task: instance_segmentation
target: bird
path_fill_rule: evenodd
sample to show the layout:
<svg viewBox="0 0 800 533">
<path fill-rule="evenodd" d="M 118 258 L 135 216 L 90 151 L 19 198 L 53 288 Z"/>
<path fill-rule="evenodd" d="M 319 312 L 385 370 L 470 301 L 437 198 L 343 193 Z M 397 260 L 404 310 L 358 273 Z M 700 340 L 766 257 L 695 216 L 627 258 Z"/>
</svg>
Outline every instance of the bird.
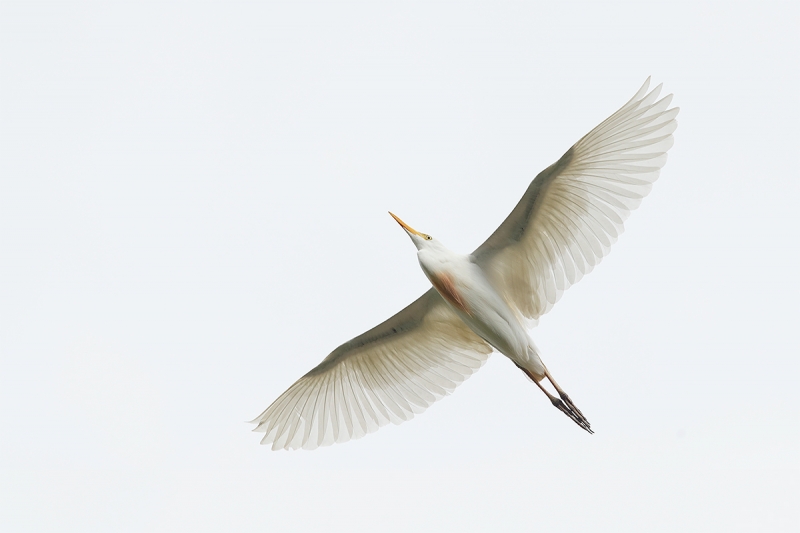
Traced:
<svg viewBox="0 0 800 533">
<path fill-rule="evenodd" d="M 552 376 L 528 332 L 551 309 L 565 291 L 593 269 L 607 253 L 622 231 L 625 220 L 652 188 L 672 146 L 679 108 L 670 106 L 672 94 L 659 99 L 661 84 L 649 92 L 650 77 L 630 100 L 571 147 L 558 160 L 535 177 L 516 206 L 489 238 L 469 255 L 451 251 L 436 238 L 416 230 L 390 212 L 415 245 L 420 266 L 432 286 L 421 297 L 384 322 L 336 348 L 315 367 L 295 382 L 253 421 L 256 432 L 264 432 L 261 444 L 271 444 L 273 449 L 312 449 L 359 438 L 388 424 L 406 422 L 446 395 L 481 367 L 495 350 L 507 357 L 544 392 L 550 403 L 588 433 L 594 433 L 588 420 Z"/>
</svg>

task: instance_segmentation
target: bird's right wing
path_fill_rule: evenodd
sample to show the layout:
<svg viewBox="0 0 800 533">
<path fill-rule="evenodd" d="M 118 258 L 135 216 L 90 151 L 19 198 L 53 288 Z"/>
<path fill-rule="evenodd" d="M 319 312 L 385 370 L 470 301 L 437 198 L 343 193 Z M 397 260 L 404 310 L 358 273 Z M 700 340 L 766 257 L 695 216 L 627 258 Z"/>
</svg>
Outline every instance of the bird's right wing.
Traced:
<svg viewBox="0 0 800 533">
<path fill-rule="evenodd" d="M 666 152 L 672 146 L 678 108 L 669 108 L 671 95 L 657 101 L 660 87 L 647 94 L 649 79 L 630 101 L 581 139 L 554 164 L 543 171 L 534 179 L 513 211 L 491 236 L 473 254 L 473 258 L 485 271 L 495 287 L 522 316 L 534 323 L 555 304 L 564 291 L 599 263 L 623 229 L 623 222 L 649 192 L 666 160 Z"/>
<path fill-rule="evenodd" d="M 399 423 L 410 419 L 447 394 L 483 365 L 492 351 L 489 345 L 469 329 L 433 288 L 388 320 L 337 348 L 317 366 L 296 382 L 252 422 L 259 424 L 253 431 L 264 432 L 262 444 L 272 443 L 272 449 L 310 449 L 361 437 L 390 422 Z"/>
</svg>

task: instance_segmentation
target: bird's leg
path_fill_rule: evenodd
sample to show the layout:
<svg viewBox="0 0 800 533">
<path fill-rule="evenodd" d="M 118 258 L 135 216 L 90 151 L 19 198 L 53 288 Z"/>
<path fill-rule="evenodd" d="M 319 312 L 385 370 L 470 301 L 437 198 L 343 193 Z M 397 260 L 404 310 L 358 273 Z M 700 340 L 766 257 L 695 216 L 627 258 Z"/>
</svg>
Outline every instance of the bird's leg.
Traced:
<svg viewBox="0 0 800 533">
<path fill-rule="evenodd" d="M 585 418 L 581 411 L 574 404 L 570 398 L 564 390 L 560 387 L 546 368 L 545 369 L 545 376 L 550 382 L 554 387 L 562 400 L 574 411 L 582 418 L 585 420 Z"/>
<path fill-rule="evenodd" d="M 594 433 L 585 417 L 577 409 L 573 409 L 571 402 L 568 397 L 565 401 L 551 394 L 541 383 L 542 378 L 537 379 L 533 373 L 521 366 L 517 365 L 540 389 L 548 397 L 552 404 L 582 428 L 591 434 Z M 557 391 L 562 398 L 567 395 L 556 386 Z M 546 375 L 555 386 L 555 384 L 546 371 Z"/>
<path fill-rule="evenodd" d="M 573 409 L 570 402 L 556 397 L 546 390 L 539 381 L 534 381 L 537 385 L 548 397 L 553 405 L 565 414 L 579 426 L 591 434 L 594 433 L 585 417 L 577 409 Z"/>
</svg>

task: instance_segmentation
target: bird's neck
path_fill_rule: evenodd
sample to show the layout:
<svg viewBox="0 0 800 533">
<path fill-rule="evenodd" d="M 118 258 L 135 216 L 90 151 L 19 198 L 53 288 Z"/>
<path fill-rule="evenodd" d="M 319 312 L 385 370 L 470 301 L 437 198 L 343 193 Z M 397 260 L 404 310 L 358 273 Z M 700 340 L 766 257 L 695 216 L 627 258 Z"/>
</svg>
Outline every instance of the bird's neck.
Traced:
<svg viewBox="0 0 800 533">
<path fill-rule="evenodd" d="M 422 268 L 427 274 L 450 269 L 456 265 L 469 260 L 469 257 L 449 250 L 440 243 L 435 243 L 430 246 L 422 249 L 417 253 L 419 262 Z"/>
</svg>

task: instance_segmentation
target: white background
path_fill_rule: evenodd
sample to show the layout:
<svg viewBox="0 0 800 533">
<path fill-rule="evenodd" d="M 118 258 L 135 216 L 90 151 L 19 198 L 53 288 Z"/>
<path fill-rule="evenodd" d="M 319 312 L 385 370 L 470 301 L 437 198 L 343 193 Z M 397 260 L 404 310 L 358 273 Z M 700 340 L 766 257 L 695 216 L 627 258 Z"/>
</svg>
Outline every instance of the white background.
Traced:
<svg viewBox="0 0 800 533">
<path fill-rule="evenodd" d="M 798 195 L 799 49 L 797 2 L 692 2 L 402 3 L 9 3 L 0 6 L 0 523 L 2 531 L 721 531 L 797 531 L 800 526 L 800 422 Z M 355 441 L 311 452 L 270 452 L 245 423 L 338 345 L 391 315 L 427 289 L 412 246 L 387 209 L 460 252 L 472 251 L 509 212 L 535 175 L 631 96 L 651 73 L 681 108 L 675 145 L 661 177 L 606 261 L 567 294 L 532 333 L 546 362 L 598 431 L 591 437 L 558 412 L 508 360 L 498 355 L 453 394 L 413 420 Z"/>
</svg>

